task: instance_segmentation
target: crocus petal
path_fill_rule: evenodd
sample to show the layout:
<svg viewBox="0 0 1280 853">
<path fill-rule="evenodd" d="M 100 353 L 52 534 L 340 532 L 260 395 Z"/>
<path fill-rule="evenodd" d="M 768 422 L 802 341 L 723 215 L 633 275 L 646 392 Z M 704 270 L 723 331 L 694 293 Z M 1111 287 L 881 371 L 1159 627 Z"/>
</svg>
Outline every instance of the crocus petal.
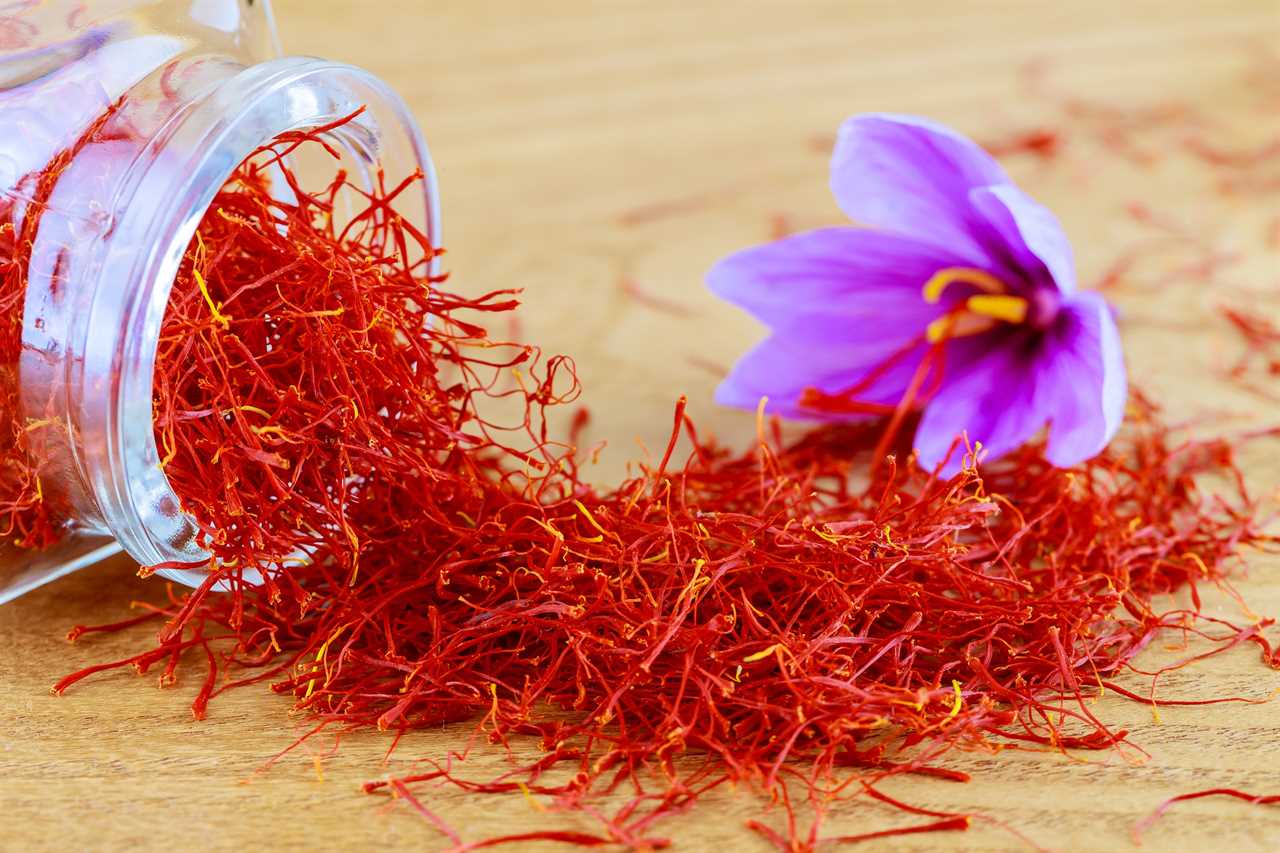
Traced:
<svg viewBox="0 0 1280 853">
<path fill-rule="evenodd" d="M 961 470 L 966 449 L 962 446 L 951 452 L 957 440 L 965 435 L 972 444 L 982 443 L 983 459 L 993 459 L 1023 444 L 1044 426 L 1047 417 L 1036 407 L 1035 391 L 1036 363 L 1033 355 L 1039 342 L 1024 334 L 1016 334 L 958 370 L 950 367 L 951 375 L 945 378 L 942 389 L 928 402 L 917 429 L 914 444 L 920 465 L 930 471 L 947 459 L 941 471 L 943 476 L 951 476 Z"/>
<path fill-rule="evenodd" d="M 941 306 L 928 304 L 922 297 L 922 287 L 940 269 L 962 263 L 954 254 L 908 237 L 857 228 L 832 228 L 808 232 L 738 252 L 719 262 L 707 275 L 708 287 L 718 296 L 741 307 L 772 329 L 790 328 L 824 320 L 843 324 L 843 337 L 854 341 L 907 331 L 916 335 L 941 314 Z"/>
<path fill-rule="evenodd" d="M 910 347 L 910 339 L 895 344 L 884 341 L 840 344 L 798 335 L 773 334 L 744 355 L 717 389 L 715 399 L 719 404 L 754 410 L 762 398 L 767 398 L 767 412 L 798 420 L 846 420 L 859 418 L 859 414 L 827 414 L 802 406 L 799 401 L 806 390 L 812 387 L 832 395 L 855 386 L 900 349 L 903 355 L 858 397 L 858 401 L 892 406 L 898 402 L 928 349 L 923 342 Z"/>
<path fill-rule="evenodd" d="M 925 349 L 922 338 L 928 324 L 943 314 L 945 307 L 924 301 L 921 287 L 937 270 L 960 263 L 955 256 L 905 237 L 862 229 L 844 228 L 810 232 L 740 252 L 719 263 L 708 275 L 708 285 L 715 294 L 748 310 L 775 333 L 742 358 L 716 394 L 719 403 L 754 409 L 763 395 L 770 399 L 769 411 L 793 417 L 814 418 L 816 414 L 799 406 L 800 395 L 810 386 L 832 394 L 846 390 L 897 353 L 905 354 L 858 399 L 869 402 L 895 403 L 918 366 Z"/>
<path fill-rule="evenodd" d="M 1010 260 L 1027 275 L 1042 268 L 1048 276 L 1035 276 L 1031 283 L 1056 286 L 1062 295 L 1070 295 L 1076 291 L 1076 272 L 1070 243 L 1056 216 L 1016 186 L 1003 185 L 973 189 L 970 195 L 971 204 L 999 236 L 1010 254 Z"/>
<path fill-rule="evenodd" d="M 1127 380 L 1119 333 L 1110 306 L 1098 293 L 1084 292 L 1074 297 L 1063 309 L 1053 330 L 1048 333 L 1038 377 L 1036 409 L 1046 413 L 1051 425 L 1046 456 L 1053 464 L 1062 467 L 1073 466 L 1099 453 L 1113 438 L 1123 419 L 1127 395 Z"/>
<path fill-rule="evenodd" d="M 992 460 L 1028 441 L 1047 424 L 1050 428 L 1046 457 L 1057 467 L 1071 467 L 1099 453 L 1116 433 L 1123 418 L 1127 392 L 1127 381 L 1119 334 L 1108 303 L 1097 293 L 1080 293 L 1062 308 L 1054 327 L 1038 336 L 1021 331 L 996 339 L 985 356 L 958 367 L 927 406 L 917 431 L 915 445 L 922 466 L 931 469 L 944 459 L 958 436 L 965 434 L 971 442 L 982 442 L 984 460 Z M 961 451 L 950 458 L 942 473 L 949 476 L 958 471 L 964 459 Z"/>
<path fill-rule="evenodd" d="M 981 232 L 986 223 L 977 221 L 969 200 L 971 189 L 1012 183 L 997 162 L 977 144 L 946 127 L 919 117 L 883 114 L 867 114 L 851 118 L 841 127 L 834 151 L 831 170 L 831 188 L 840 207 L 856 223 L 913 236 L 964 258 L 969 265 L 990 266 L 991 258 L 983 243 Z"/>
</svg>

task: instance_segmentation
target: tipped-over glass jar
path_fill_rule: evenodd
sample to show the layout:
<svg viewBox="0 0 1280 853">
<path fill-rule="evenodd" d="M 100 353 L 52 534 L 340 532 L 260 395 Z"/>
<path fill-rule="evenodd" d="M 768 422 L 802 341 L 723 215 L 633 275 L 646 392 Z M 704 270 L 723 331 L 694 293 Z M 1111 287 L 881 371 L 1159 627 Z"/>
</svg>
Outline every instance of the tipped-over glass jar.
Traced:
<svg viewBox="0 0 1280 853">
<path fill-rule="evenodd" d="M 245 157 L 283 133 L 326 126 L 366 108 L 326 137 L 349 175 L 368 183 L 379 170 L 390 180 L 422 171 L 424 191 L 397 199 L 397 212 L 436 241 L 439 217 L 434 178 L 424 139 L 405 105 L 384 83 L 359 68 L 318 59 L 280 56 L 269 0 L 29 0 L 0 6 L 0 602 L 122 549 L 143 566 L 208 559 L 162 468 L 153 427 L 153 376 L 160 329 L 179 263 L 214 196 Z M 201 573 L 166 571 L 174 579 L 196 583 Z"/>
</svg>

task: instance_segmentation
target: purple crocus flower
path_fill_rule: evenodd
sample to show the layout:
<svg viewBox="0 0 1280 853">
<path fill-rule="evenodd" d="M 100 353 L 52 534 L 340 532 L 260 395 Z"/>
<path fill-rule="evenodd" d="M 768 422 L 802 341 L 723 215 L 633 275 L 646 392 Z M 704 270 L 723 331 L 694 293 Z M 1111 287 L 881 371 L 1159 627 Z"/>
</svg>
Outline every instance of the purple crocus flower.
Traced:
<svg viewBox="0 0 1280 853">
<path fill-rule="evenodd" d="M 1047 458 L 1057 466 L 1071 466 L 1102 451 L 1123 419 L 1128 384 L 1118 332 L 1109 304 L 1097 293 L 1078 292 L 1071 248 L 1056 217 L 1018 188 L 989 154 L 961 134 L 922 118 L 869 113 L 849 119 L 841 129 L 832 159 L 831 188 L 844 213 L 864 227 L 832 228 L 801 234 L 741 252 L 722 261 L 709 273 L 709 286 L 719 296 L 747 310 L 770 328 L 772 335 L 744 356 L 716 392 L 719 403 L 753 409 L 766 397 L 766 410 L 794 418 L 828 420 L 921 409 L 914 445 L 920 465 L 950 475 L 961 468 L 964 453 L 950 453 L 961 435 L 980 445 L 987 460 L 1012 450 L 1048 426 Z"/>
</svg>

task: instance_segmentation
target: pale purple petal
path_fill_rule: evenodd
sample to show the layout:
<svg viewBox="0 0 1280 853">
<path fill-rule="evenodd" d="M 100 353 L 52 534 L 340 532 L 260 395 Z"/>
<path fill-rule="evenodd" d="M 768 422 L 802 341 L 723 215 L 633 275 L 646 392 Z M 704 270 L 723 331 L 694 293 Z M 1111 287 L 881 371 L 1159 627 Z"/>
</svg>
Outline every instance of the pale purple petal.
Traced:
<svg viewBox="0 0 1280 853">
<path fill-rule="evenodd" d="M 815 418 L 815 413 L 799 407 L 800 396 L 810 386 L 832 394 L 850 388 L 886 360 L 918 343 L 858 399 L 869 402 L 896 403 L 924 353 L 923 331 L 946 307 L 924 301 L 921 286 L 939 269 L 957 264 L 956 257 L 908 238 L 863 229 L 843 228 L 810 232 L 740 252 L 719 263 L 708 275 L 708 285 L 718 296 L 745 308 L 775 333 L 742 358 L 716 394 L 719 403 L 754 409 L 762 396 L 770 398 L 769 411 L 793 417 Z"/>
<path fill-rule="evenodd" d="M 914 444 L 921 466 L 931 471 L 946 459 L 941 475 L 952 476 L 962 468 L 966 451 L 963 444 L 947 458 L 957 439 L 966 436 L 970 443 L 982 445 L 981 459 L 993 459 L 1023 444 L 1044 426 L 1046 418 L 1035 405 L 1036 354 L 1038 347 L 1036 336 L 1019 333 L 1011 336 L 997 335 L 990 337 L 1006 339 L 976 360 L 957 369 L 951 366 L 942 388 L 926 407 L 916 432 Z"/>
<path fill-rule="evenodd" d="M 971 204 L 997 233 L 1030 284 L 1055 287 L 1065 296 L 1076 291 L 1076 274 L 1072 250 L 1068 239 L 1055 215 L 1016 186 L 1005 185 L 974 189 L 970 196 Z M 1047 271 L 1048 275 L 1034 275 L 1039 270 Z"/>
<path fill-rule="evenodd" d="M 803 336 L 774 334 L 745 354 L 717 389 L 715 399 L 719 404 L 754 410 L 762 398 L 768 398 L 767 411 L 793 419 L 810 420 L 855 420 L 859 415 L 821 413 L 800 405 L 800 398 L 807 389 L 814 388 L 830 394 L 836 394 L 855 386 L 874 369 L 911 342 L 910 338 L 893 340 L 879 339 L 840 344 Z M 863 402 L 893 405 L 897 403 L 920 364 L 927 347 L 922 343 L 911 348 L 857 398 Z"/>
<path fill-rule="evenodd" d="M 961 257 L 970 265 L 989 266 L 992 258 L 984 242 L 984 224 L 974 213 L 969 200 L 971 189 L 1011 183 L 997 162 L 979 146 L 949 128 L 919 117 L 884 114 L 866 114 L 849 119 L 841 128 L 834 151 L 831 170 L 831 188 L 840 207 L 856 223 L 915 237 Z"/>
<path fill-rule="evenodd" d="M 990 352 L 968 365 L 960 364 L 945 380 L 942 390 L 928 403 L 914 441 L 922 466 L 932 470 L 946 455 L 956 438 L 964 433 L 972 443 L 981 442 L 985 461 L 995 459 L 1034 437 L 1046 425 L 1050 426 L 1046 457 L 1058 467 L 1071 467 L 1099 453 L 1116 433 L 1123 418 L 1127 392 L 1124 362 L 1118 332 L 1108 303 L 1097 293 L 1080 293 L 1062 309 L 1053 327 L 1040 334 L 1024 331 L 992 335 Z M 949 476 L 959 470 L 963 460 L 963 449 L 949 460 L 942 473 Z"/>
<path fill-rule="evenodd" d="M 1110 306 L 1098 293 L 1082 292 L 1065 306 L 1054 329 L 1047 333 L 1037 386 L 1036 408 L 1046 413 L 1051 423 L 1046 456 L 1054 464 L 1061 467 L 1073 466 L 1099 453 L 1113 438 L 1123 419 L 1127 395 L 1127 379 L 1119 334 Z"/>
<path fill-rule="evenodd" d="M 840 337 L 853 340 L 878 337 L 905 329 L 916 335 L 943 310 L 924 301 L 921 288 L 937 270 L 962 262 L 954 255 L 908 237 L 855 228 L 831 228 L 804 233 L 736 253 L 718 263 L 708 274 L 707 284 L 716 295 L 743 308 L 773 329 L 798 327 L 822 318 L 842 325 Z"/>
</svg>

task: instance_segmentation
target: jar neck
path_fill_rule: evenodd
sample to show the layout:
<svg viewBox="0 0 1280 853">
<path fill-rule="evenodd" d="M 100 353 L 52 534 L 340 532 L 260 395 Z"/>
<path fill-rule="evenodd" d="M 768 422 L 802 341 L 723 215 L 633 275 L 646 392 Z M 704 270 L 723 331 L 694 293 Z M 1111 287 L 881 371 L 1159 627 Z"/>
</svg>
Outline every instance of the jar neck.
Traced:
<svg viewBox="0 0 1280 853">
<path fill-rule="evenodd" d="M 83 526 L 111 534 L 142 565 L 195 564 L 208 561 L 196 523 L 186 515 L 163 470 L 153 426 L 153 389 L 158 341 L 174 281 L 201 219 L 234 170 L 254 151 L 285 133 L 328 125 L 364 109 L 328 140 L 345 162 L 332 164 L 330 174 L 344 168 L 353 178 L 398 180 L 420 169 L 427 177 L 423 195 L 401 200 L 397 211 L 439 244 L 439 212 L 435 178 L 424 141 L 406 106 L 383 82 L 358 68 L 314 59 L 286 58 L 246 66 L 224 56 L 189 57 L 133 86 L 92 139 L 78 148 L 51 196 L 33 256 L 20 375 L 27 417 L 60 423 L 61 429 L 45 430 L 41 453 Z M 174 571 L 178 580 L 193 581 L 192 575 Z"/>
<path fill-rule="evenodd" d="M 62 151 L 76 143 L 111 105 L 154 72 L 183 57 L 216 56 L 246 67 L 281 56 L 270 0 L 116 0 L 93 3 L 80 0 L 40 0 L 34 3 L 2 4 L 19 6 L 16 16 L 0 15 L 0 27 L 8 38 L 0 39 L 0 110 L 4 111 L 6 127 L 17 131 L 0 138 L 0 193 L 12 190 L 20 179 L 41 169 Z"/>
</svg>

